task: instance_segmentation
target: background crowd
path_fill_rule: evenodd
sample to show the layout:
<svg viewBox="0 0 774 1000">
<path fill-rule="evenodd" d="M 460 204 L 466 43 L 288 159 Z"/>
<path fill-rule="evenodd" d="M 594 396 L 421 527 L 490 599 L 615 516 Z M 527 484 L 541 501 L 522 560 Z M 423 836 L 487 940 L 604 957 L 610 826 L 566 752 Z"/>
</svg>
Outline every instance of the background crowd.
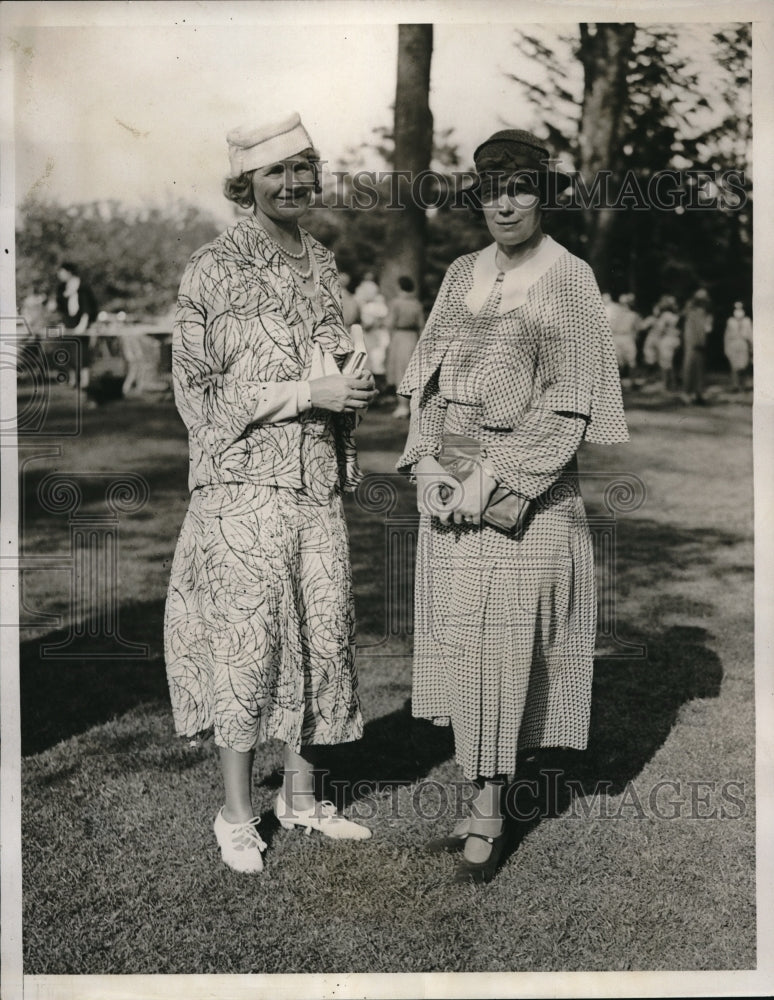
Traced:
<svg viewBox="0 0 774 1000">
<path fill-rule="evenodd" d="M 675 294 L 663 293 L 648 311 L 639 312 L 634 293 L 602 294 L 613 335 L 623 389 L 665 394 L 688 404 L 704 405 L 708 400 L 708 374 L 721 376 L 722 388 L 736 393 L 751 389 L 753 365 L 753 322 L 742 299 L 734 301 L 730 311 L 720 312 L 707 289 L 700 287 L 680 302 Z M 74 262 L 62 261 L 47 287 L 40 285 L 26 294 L 20 308 L 26 340 L 42 340 L 47 330 L 60 324 L 79 344 L 69 359 L 68 384 L 82 393 L 84 405 L 91 408 L 114 397 L 170 391 L 172 310 L 159 317 L 149 317 L 145 323 L 127 322 L 127 313 L 101 311 L 91 284 Z M 389 297 L 382 291 L 374 270 L 365 270 L 353 291 L 351 273 L 340 271 L 344 319 L 347 326 L 361 325 L 368 352 L 368 363 L 379 391 L 376 406 L 394 405 L 393 416 L 408 418 L 408 403 L 396 393 L 433 301 L 420 301 L 413 278 L 401 275 L 396 295 Z M 710 397 L 719 390 L 710 386 Z"/>
<path fill-rule="evenodd" d="M 608 318 L 613 334 L 622 385 L 626 388 L 661 388 L 668 393 L 680 392 L 680 397 L 685 404 L 705 404 L 707 355 L 716 319 L 710 295 L 705 288 L 699 288 L 681 307 L 674 295 L 666 294 L 659 298 L 648 316 L 639 315 L 635 307 L 635 296 L 625 292 L 615 302 L 608 293 L 604 297 Z M 723 351 L 730 373 L 730 389 L 735 392 L 747 388 L 752 369 L 753 347 L 752 322 L 742 301 L 735 301 L 732 314 L 723 322 Z"/>
</svg>

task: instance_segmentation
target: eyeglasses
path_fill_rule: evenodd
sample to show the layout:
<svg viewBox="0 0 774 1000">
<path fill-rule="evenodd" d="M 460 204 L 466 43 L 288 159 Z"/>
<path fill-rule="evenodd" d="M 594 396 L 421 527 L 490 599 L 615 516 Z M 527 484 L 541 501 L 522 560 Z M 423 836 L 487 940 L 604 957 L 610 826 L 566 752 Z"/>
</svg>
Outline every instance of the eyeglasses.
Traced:
<svg viewBox="0 0 774 1000">
<path fill-rule="evenodd" d="M 540 190 L 534 179 L 530 175 L 523 173 L 508 175 L 502 173 L 486 174 L 481 177 L 479 189 L 479 198 L 483 204 L 495 204 L 505 195 L 516 207 L 527 209 L 534 207 L 540 200 Z"/>
</svg>

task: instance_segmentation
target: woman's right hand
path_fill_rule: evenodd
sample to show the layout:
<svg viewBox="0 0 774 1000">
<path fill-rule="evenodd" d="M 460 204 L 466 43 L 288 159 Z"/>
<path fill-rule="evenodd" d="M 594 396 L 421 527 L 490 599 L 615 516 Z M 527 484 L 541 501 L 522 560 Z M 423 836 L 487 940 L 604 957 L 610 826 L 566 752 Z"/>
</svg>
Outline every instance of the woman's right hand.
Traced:
<svg viewBox="0 0 774 1000">
<path fill-rule="evenodd" d="M 320 377 L 309 382 L 311 406 L 335 412 L 349 412 L 367 407 L 377 394 L 372 387 L 374 381 L 368 372 L 360 376 L 332 375 Z"/>
<path fill-rule="evenodd" d="M 416 463 L 413 470 L 417 485 L 417 508 L 420 513 L 438 517 L 448 517 L 449 509 L 453 507 L 459 496 L 461 484 L 454 476 L 450 475 L 436 459 L 430 456 L 425 456 Z"/>
</svg>

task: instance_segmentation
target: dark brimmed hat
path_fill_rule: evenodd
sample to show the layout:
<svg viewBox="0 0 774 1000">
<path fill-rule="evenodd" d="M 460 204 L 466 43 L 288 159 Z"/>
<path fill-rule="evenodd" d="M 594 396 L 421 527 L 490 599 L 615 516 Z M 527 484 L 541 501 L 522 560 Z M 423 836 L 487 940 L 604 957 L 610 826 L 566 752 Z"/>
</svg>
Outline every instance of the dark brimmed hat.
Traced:
<svg viewBox="0 0 774 1000">
<path fill-rule="evenodd" d="M 505 179 L 518 175 L 531 181 L 540 192 L 543 198 L 546 194 L 554 195 L 566 189 L 572 182 L 572 177 L 556 169 L 552 162 L 549 150 L 535 135 L 524 130 L 506 129 L 494 133 L 477 147 L 473 155 L 477 178 L 475 182 L 463 190 L 463 194 L 469 195 L 471 207 L 480 209 L 480 194 L 483 181 L 488 177 L 498 176 Z"/>
</svg>

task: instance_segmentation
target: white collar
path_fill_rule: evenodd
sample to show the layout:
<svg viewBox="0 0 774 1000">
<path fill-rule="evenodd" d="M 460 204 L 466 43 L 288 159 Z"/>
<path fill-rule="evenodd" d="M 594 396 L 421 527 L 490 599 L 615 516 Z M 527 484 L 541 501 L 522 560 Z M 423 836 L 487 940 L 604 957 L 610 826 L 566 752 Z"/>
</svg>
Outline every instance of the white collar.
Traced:
<svg viewBox="0 0 774 1000">
<path fill-rule="evenodd" d="M 505 272 L 503 278 L 499 313 L 504 314 L 526 302 L 528 291 L 566 250 L 549 236 L 545 236 L 535 255 L 516 268 Z M 497 244 L 493 243 L 480 252 L 475 260 L 473 274 L 473 284 L 465 299 L 466 305 L 472 314 L 477 314 L 485 303 L 498 276 L 502 273 L 495 263 Z"/>
</svg>

